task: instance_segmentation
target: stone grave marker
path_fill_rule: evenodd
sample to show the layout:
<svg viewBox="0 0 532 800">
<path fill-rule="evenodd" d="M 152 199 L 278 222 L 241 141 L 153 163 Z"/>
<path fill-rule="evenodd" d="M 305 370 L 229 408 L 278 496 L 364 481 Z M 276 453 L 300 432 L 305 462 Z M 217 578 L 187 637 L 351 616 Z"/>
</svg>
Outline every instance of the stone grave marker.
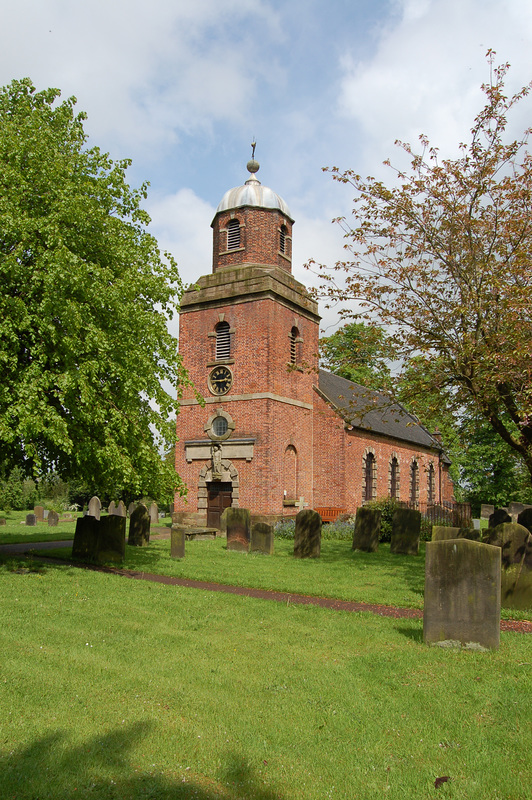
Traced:
<svg viewBox="0 0 532 800">
<path fill-rule="evenodd" d="M 439 526 L 432 526 L 432 541 L 438 541 L 454 539 L 467 539 L 475 541 L 480 541 L 480 530 L 473 528 L 462 528 Z"/>
<path fill-rule="evenodd" d="M 142 504 L 138 504 L 130 517 L 129 528 L 128 544 L 132 546 L 144 546 L 149 544 L 150 532 L 150 516 L 147 507 Z"/>
<path fill-rule="evenodd" d="M 131 502 L 128 507 L 127 512 L 130 518 L 137 505 L 137 503 L 133 502 Z"/>
<path fill-rule="evenodd" d="M 2 517 L 0 517 L 0 525 L 6 525 L 6 519 Z"/>
<path fill-rule="evenodd" d="M 93 496 L 89 502 L 88 510 L 87 515 L 95 518 L 98 520 L 100 519 L 101 511 L 101 502 L 97 496 Z"/>
<path fill-rule="evenodd" d="M 118 516 L 126 517 L 127 515 L 125 504 L 122 500 L 120 500 L 117 507 L 116 512 Z"/>
<path fill-rule="evenodd" d="M 156 503 L 152 502 L 149 509 L 149 512 L 151 524 L 157 525 L 158 523 L 158 507 Z"/>
<path fill-rule="evenodd" d="M 122 562 L 125 556 L 126 522 L 125 518 L 114 515 L 108 515 L 99 520 L 99 529 L 96 556 L 97 560 L 101 563 L 107 562 L 118 563 Z"/>
<path fill-rule="evenodd" d="M 115 501 L 114 503 L 114 500 L 109 504 L 108 509 L 108 514 L 110 515 L 114 515 L 117 513 Z"/>
<path fill-rule="evenodd" d="M 251 535 L 250 552 L 257 552 L 265 554 L 272 555 L 274 551 L 274 527 L 264 522 L 259 521 L 252 523 L 251 530 Z"/>
<path fill-rule="evenodd" d="M 47 520 L 49 528 L 50 527 L 54 527 L 58 525 L 59 521 L 59 515 L 56 511 L 50 510 L 48 516 Z"/>
<path fill-rule="evenodd" d="M 527 528 L 517 523 L 504 523 L 489 530 L 485 541 L 501 549 L 502 572 L 501 577 L 501 601 L 503 607 L 508 608 L 526 609 L 532 607 L 532 535 Z"/>
<path fill-rule="evenodd" d="M 517 523 L 527 528 L 532 533 L 532 507 L 526 507 L 518 516 Z"/>
<path fill-rule="evenodd" d="M 465 539 L 454 539 L 428 542 L 426 546 L 425 584 L 423 623 L 423 639 L 428 644 L 437 644 L 441 646 L 461 646 L 468 649 L 496 649 L 499 645 L 500 635 L 501 581 L 501 557 L 499 548 Z"/>
<path fill-rule="evenodd" d="M 320 557 L 321 547 L 321 535 L 322 521 L 319 513 L 311 509 L 306 508 L 298 512 L 295 519 L 294 550 L 294 557 L 299 558 L 316 558 Z"/>
<path fill-rule="evenodd" d="M 485 504 L 481 504 L 480 518 L 484 520 L 489 520 L 490 515 L 494 513 L 495 509 L 495 505 Z"/>
<path fill-rule="evenodd" d="M 181 559 L 185 557 L 185 549 L 186 527 L 177 523 L 173 523 L 171 527 L 171 550 L 170 554 L 172 558 L 177 558 Z"/>
<path fill-rule="evenodd" d="M 508 513 L 507 509 L 503 508 L 495 509 L 494 513 L 489 516 L 488 527 L 491 528 L 498 526 L 500 524 L 508 522 L 512 522 L 511 516 Z"/>
<path fill-rule="evenodd" d="M 381 510 L 373 509 L 362 507 L 357 510 L 355 521 L 352 549 L 367 552 L 375 552 L 378 550 L 381 528 Z"/>
<path fill-rule="evenodd" d="M 525 504 L 513 501 L 508 504 L 508 512 L 511 517 L 513 522 L 517 522 L 518 515 L 526 508 Z"/>
<path fill-rule="evenodd" d="M 397 508 L 392 515 L 391 541 L 390 552 L 396 554 L 417 555 L 419 551 L 419 547 L 421 524 L 421 514 L 418 510 L 405 508 Z"/>
<path fill-rule="evenodd" d="M 248 552 L 250 541 L 250 513 L 248 509 L 230 507 L 226 509 L 227 513 L 226 517 L 227 533 L 227 550 L 233 550 L 243 552 Z"/>
<path fill-rule="evenodd" d="M 43 522 L 44 520 L 44 508 L 42 505 L 38 505 L 34 507 L 34 512 L 33 512 L 38 522 Z"/>
<path fill-rule="evenodd" d="M 37 516 L 33 513 L 31 513 L 26 515 L 26 519 L 25 524 L 28 526 L 36 526 L 37 522 Z"/>
<path fill-rule="evenodd" d="M 99 525 L 99 520 L 95 517 L 88 514 L 77 519 L 72 551 L 72 558 L 88 559 L 93 560 L 96 555 L 98 545 Z"/>
</svg>

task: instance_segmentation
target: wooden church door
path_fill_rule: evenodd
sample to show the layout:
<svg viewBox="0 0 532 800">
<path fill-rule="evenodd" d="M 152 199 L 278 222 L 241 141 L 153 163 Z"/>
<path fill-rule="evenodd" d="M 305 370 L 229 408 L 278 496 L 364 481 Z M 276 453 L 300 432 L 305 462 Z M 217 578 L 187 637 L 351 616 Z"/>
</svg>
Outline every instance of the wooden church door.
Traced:
<svg viewBox="0 0 532 800">
<path fill-rule="evenodd" d="M 231 506 L 232 500 L 232 484 L 229 482 L 212 482 L 208 484 L 207 526 L 210 527 L 220 528 L 220 520 L 222 512 L 227 508 Z"/>
</svg>

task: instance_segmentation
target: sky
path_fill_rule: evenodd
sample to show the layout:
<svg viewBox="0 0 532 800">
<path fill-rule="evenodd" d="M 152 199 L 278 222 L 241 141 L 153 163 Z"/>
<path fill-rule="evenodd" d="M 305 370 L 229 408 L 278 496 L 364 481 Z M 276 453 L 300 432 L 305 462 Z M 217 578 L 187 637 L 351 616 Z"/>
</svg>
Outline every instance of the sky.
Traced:
<svg viewBox="0 0 532 800">
<path fill-rule="evenodd" d="M 526 0 L 260 0 L 13 0 L 3 0 L 0 33 L 0 85 L 29 76 L 38 90 L 57 86 L 64 97 L 76 96 L 78 110 L 87 112 L 85 127 L 90 142 L 116 158 L 132 158 L 128 178 L 133 187 L 149 180 L 150 186 L 146 207 L 152 218 L 150 231 L 177 260 L 185 285 L 212 270 L 212 217 L 225 191 L 244 182 L 253 139 L 261 168 L 257 177 L 284 198 L 296 223 L 293 232 L 293 273 L 308 286 L 317 281 L 302 266 L 310 259 L 331 264 L 344 257 L 342 231 L 331 219 L 351 213 L 352 190 L 333 181 L 322 167 L 353 168 L 358 174 L 387 178 L 386 157 L 401 165 L 401 155 L 393 143 L 398 139 L 415 144 L 422 133 L 446 156 L 456 155 L 458 143 L 465 140 L 483 101 L 480 84 L 490 81 L 486 50 L 496 50 L 496 63 L 511 63 L 507 86 L 511 92 L 532 81 L 532 2 Z M 510 122 L 518 135 L 532 120 L 532 98 L 524 100 Z M 340 322 L 335 313 L 323 310 L 322 330 L 329 335 Z"/>
</svg>

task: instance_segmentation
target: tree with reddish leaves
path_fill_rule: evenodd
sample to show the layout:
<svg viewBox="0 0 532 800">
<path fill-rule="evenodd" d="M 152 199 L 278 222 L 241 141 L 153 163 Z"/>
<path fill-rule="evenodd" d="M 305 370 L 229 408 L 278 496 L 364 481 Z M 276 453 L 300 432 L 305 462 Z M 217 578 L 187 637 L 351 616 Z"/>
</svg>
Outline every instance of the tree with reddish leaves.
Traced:
<svg viewBox="0 0 532 800">
<path fill-rule="evenodd" d="M 330 169 L 335 179 L 356 189 L 352 222 L 339 218 L 351 258 L 330 268 L 321 265 L 318 269 L 323 281 L 316 293 L 346 308 L 341 313 L 344 319 L 357 319 L 384 326 L 393 336 L 399 357 L 409 366 L 408 385 L 402 392 L 403 403 L 428 393 L 459 419 L 482 417 L 524 462 L 532 479 L 532 158 L 527 148 L 530 129 L 515 141 L 507 141 L 507 115 L 529 92 L 530 84 L 509 98 L 505 93 L 506 64 L 493 69 L 493 53 L 488 51 L 492 80 L 482 87 L 487 102 L 475 120 L 469 144 L 461 144 L 459 158 L 442 160 L 424 135 L 420 137 L 422 151 L 417 155 L 408 143 L 397 143 L 412 159 L 408 170 L 395 170 L 395 181 L 389 186 L 372 178 L 363 179 L 351 170 Z"/>
</svg>

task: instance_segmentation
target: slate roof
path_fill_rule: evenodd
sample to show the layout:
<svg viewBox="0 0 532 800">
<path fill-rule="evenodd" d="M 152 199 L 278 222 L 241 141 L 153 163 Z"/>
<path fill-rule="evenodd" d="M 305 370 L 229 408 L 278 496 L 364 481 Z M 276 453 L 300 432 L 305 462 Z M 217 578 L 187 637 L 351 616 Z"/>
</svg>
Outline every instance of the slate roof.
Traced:
<svg viewBox="0 0 532 800">
<path fill-rule="evenodd" d="M 442 446 L 415 417 L 398 404 L 393 402 L 385 393 L 374 391 L 320 368 L 318 389 L 323 398 L 334 407 L 343 419 L 355 428 L 383 435 L 428 448 L 442 450 Z"/>
</svg>

